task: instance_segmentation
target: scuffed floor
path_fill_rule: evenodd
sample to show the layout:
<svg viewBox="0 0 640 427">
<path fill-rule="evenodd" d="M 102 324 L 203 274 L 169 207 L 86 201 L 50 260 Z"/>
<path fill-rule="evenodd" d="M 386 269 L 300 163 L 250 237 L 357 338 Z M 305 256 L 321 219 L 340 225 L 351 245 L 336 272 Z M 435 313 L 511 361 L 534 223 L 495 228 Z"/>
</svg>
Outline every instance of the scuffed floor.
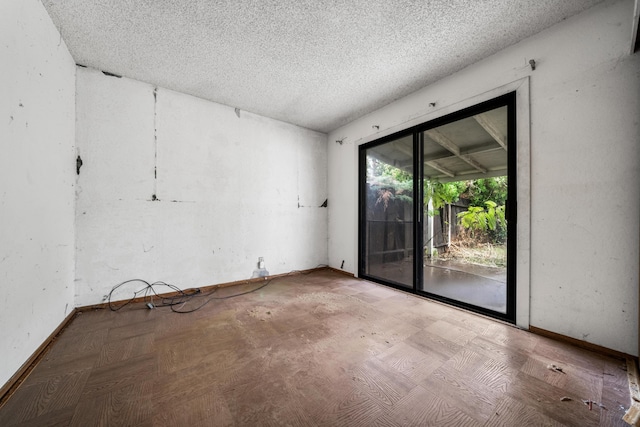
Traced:
<svg viewBox="0 0 640 427">
<path fill-rule="evenodd" d="M 123 425 L 146 426 L 207 425 L 395 426 L 408 425 L 468 426 L 521 425 L 625 425 L 621 419 L 630 402 L 624 362 L 560 343 L 479 316 L 327 270 L 277 279 L 257 292 L 226 300 L 214 300 L 192 314 L 176 314 L 165 308 L 150 310 L 138 305 L 115 312 L 99 310 L 79 314 L 56 341 L 49 352 L 0 411 L 0 425 Z M 221 288 L 216 296 L 247 290 L 248 286 Z"/>
</svg>

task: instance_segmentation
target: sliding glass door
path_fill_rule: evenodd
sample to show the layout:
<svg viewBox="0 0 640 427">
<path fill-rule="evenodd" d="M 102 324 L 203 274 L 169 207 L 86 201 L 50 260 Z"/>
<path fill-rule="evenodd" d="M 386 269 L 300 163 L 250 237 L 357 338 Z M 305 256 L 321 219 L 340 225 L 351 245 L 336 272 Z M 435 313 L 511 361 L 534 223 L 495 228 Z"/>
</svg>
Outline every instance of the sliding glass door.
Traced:
<svg viewBox="0 0 640 427">
<path fill-rule="evenodd" d="M 423 279 L 417 288 L 421 291 L 450 300 L 464 303 L 505 314 L 507 310 L 507 244 L 508 238 L 505 205 L 508 198 L 508 186 L 507 105 L 422 131 L 424 164 L 423 173 L 423 183 L 425 190 L 424 218 L 425 250 L 423 264 Z"/>
<path fill-rule="evenodd" d="M 382 141 L 365 149 L 361 157 L 361 169 L 364 173 L 361 182 L 361 206 L 363 213 L 363 218 L 361 230 L 361 265 L 365 275 L 406 288 L 413 288 L 414 277 L 414 172 L 413 135 L 410 135 L 388 141 Z"/>
<path fill-rule="evenodd" d="M 508 94 L 360 147 L 360 243 L 359 274 L 363 277 L 506 320 L 515 321 L 515 216 L 509 214 L 515 212 L 515 94 Z"/>
</svg>

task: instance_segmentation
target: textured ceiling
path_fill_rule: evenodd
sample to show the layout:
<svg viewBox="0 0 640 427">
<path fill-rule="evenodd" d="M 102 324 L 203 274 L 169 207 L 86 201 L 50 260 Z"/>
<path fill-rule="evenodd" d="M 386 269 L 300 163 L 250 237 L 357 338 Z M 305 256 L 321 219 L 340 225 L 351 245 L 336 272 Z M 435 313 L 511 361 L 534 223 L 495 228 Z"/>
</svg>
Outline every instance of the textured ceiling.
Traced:
<svg viewBox="0 0 640 427">
<path fill-rule="evenodd" d="M 588 8 L 602 0 L 451 0 L 235 0 L 231 1 L 183 0 L 42 0 L 77 64 L 92 67 L 320 131 L 328 132 Z"/>
</svg>

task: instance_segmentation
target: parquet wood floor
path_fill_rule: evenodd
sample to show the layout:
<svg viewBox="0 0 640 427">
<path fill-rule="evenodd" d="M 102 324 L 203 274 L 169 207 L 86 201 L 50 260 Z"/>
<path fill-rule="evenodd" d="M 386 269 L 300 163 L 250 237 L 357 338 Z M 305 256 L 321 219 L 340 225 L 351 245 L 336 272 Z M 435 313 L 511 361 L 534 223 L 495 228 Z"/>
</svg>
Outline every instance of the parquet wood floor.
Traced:
<svg viewBox="0 0 640 427">
<path fill-rule="evenodd" d="M 97 310 L 78 314 L 37 366 L 0 410 L 0 426 L 252 426 L 271 425 L 310 426 L 559 426 L 623 426 L 622 417 L 629 404 L 625 362 L 537 336 L 505 324 L 361 280 L 326 270 L 278 279 L 256 292 L 227 300 L 215 300 L 192 314 L 173 314 L 167 307 L 150 310 L 139 304 L 116 312 Z M 217 296 L 238 292 L 242 287 L 222 288 Z M 562 368 L 562 373 L 548 368 L 552 364 Z M 583 401 L 593 400 L 590 410 Z"/>
</svg>

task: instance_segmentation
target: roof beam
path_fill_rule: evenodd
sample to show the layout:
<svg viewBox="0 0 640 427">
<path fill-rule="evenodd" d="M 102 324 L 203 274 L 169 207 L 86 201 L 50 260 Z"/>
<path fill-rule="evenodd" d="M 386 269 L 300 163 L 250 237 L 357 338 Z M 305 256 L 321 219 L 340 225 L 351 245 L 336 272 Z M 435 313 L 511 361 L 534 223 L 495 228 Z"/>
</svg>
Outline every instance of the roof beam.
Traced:
<svg viewBox="0 0 640 427">
<path fill-rule="evenodd" d="M 435 129 L 431 129 L 424 132 L 427 136 L 462 160 L 482 173 L 486 173 L 487 169 L 482 166 L 469 155 L 462 155 L 459 147 L 452 141 L 446 136 L 439 131 Z"/>
<path fill-rule="evenodd" d="M 413 160 L 407 161 L 401 161 L 394 159 L 392 159 L 384 155 L 373 150 L 370 150 L 366 155 L 376 159 L 381 162 L 393 167 L 403 170 L 411 174 L 413 170 Z"/>
<path fill-rule="evenodd" d="M 492 144 L 491 146 L 487 146 L 479 147 L 474 149 L 461 151 L 461 156 L 468 155 L 473 155 L 489 153 L 496 151 L 503 152 L 503 149 Z M 425 160 L 433 161 L 434 160 L 441 160 L 450 159 L 458 157 L 449 153 L 445 155 L 434 156 L 430 156 L 427 160 L 425 156 Z"/>
<path fill-rule="evenodd" d="M 473 117 L 478 123 L 506 152 L 507 150 L 507 139 L 498 128 L 494 121 L 485 113 L 481 113 L 474 116 Z"/>
<path fill-rule="evenodd" d="M 434 161 L 426 161 L 425 164 L 442 173 L 452 178 L 455 177 L 455 173 L 448 169 L 442 166 L 438 163 Z"/>
<path fill-rule="evenodd" d="M 389 158 L 386 156 L 373 150 L 369 150 L 368 154 L 366 155 L 372 157 L 381 162 L 394 167 L 398 167 L 397 165 L 398 161 L 393 159 Z"/>
<path fill-rule="evenodd" d="M 486 174 L 482 174 L 478 172 L 474 171 L 470 171 L 464 172 L 459 173 L 453 178 L 442 175 L 438 177 L 434 176 L 430 177 L 425 176 L 425 179 L 435 179 L 442 183 L 449 182 L 460 181 L 473 180 L 481 178 L 487 178 L 491 177 L 504 176 L 508 174 L 506 168 L 498 168 L 489 170 Z"/>
<path fill-rule="evenodd" d="M 413 149 L 411 149 L 407 147 L 399 141 L 392 142 L 392 146 L 399 151 L 413 158 Z"/>
<path fill-rule="evenodd" d="M 435 129 L 431 129 L 424 132 L 431 139 L 458 157 L 460 154 L 460 150 L 458 146 L 454 143 L 447 137 L 439 131 Z"/>
<path fill-rule="evenodd" d="M 460 155 L 459 157 L 468 164 L 473 167 L 477 170 L 483 173 L 487 173 L 487 169 L 481 165 L 481 164 L 474 160 L 471 156 L 467 155 Z"/>
</svg>

